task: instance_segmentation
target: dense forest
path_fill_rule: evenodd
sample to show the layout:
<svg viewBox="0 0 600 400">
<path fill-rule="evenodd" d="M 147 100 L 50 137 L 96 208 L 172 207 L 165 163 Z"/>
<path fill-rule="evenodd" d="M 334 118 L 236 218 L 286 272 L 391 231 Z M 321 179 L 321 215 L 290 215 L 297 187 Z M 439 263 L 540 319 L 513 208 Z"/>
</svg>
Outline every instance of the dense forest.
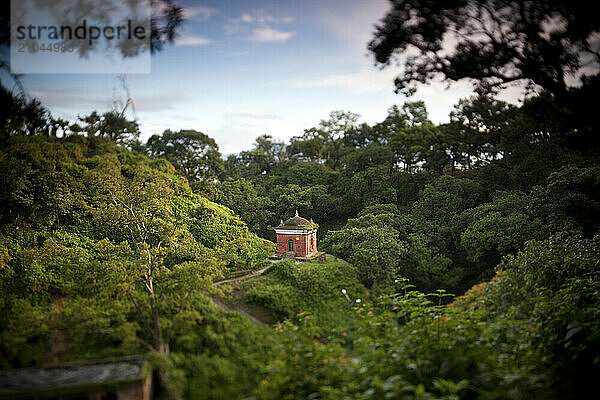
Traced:
<svg viewBox="0 0 600 400">
<path fill-rule="evenodd" d="M 425 105 L 420 102 L 391 107 L 385 120 L 372 126 L 357 123 L 357 115 L 347 112 L 332 112 L 329 118 L 284 145 L 264 136 L 257 138 L 255 149 L 228 157 L 218 185 L 205 191 L 207 196 L 231 208 L 260 236 L 271 239 L 273 235 L 269 228 L 296 210 L 320 223 L 321 248 L 358 266 L 361 281 L 368 287 L 376 286 L 385 291 L 390 288 L 397 274 L 407 277 L 422 290 L 444 288 L 460 294 L 474 284 L 491 278 L 503 255 L 516 253 L 528 239 L 547 239 L 552 233 L 567 230 L 591 237 L 599 228 L 598 148 L 581 146 L 593 142 L 594 137 L 578 127 L 568 110 L 547 117 L 536 117 L 547 110 L 562 110 L 551 97 L 544 94 L 527 100 L 523 106 L 516 107 L 484 95 L 463 100 L 455 108 L 448 123 L 437 125 L 428 120 Z"/>
<path fill-rule="evenodd" d="M 600 74 L 583 76 L 579 85 L 566 85 L 563 70 L 577 63 L 562 57 L 542 68 L 539 60 L 553 59 L 542 37 L 534 37 L 526 57 L 513 68 L 536 87 L 518 105 L 499 100 L 497 78 L 506 83 L 514 79 L 498 75 L 511 44 L 493 49 L 463 47 L 451 64 L 440 61 L 430 65 L 452 81 L 467 77 L 477 80 L 475 95 L 458 101 L 445 123 L 433 123 L 422 100 L 391 105 L 384 120 L 367 125 L 352 111 L 333 111 L 316 125 L 283 142 L 267 134 L 257 137 L 252 149 L 223 156 L 215 140 L 198 130 L 163 131 L 142 142 L 138 123 L 121 110 L 93 111 L 73 122 L 56 118 L 36 100 L 1 87 L 0 137 L 0 370 L 141 353 L 157 371 L 156 398 L 357 399 L 572 399 L 588 396 L 600 371 L 600 151 L 598 129 Z M 273 227 L 297 212 L 318 224 L 319 249 L 328 254 L 320 260 L 269 262 L 275 248 Z M 399 34 L 397 21 L 416 1 L 400 2 L 380 24 L 368 49 L 385 65 L 408 38 Z M 444 17 L 463 24 L 459 5 L 429 9 L 430 25 L 405 28 L 425 48 L 442 40 Z M 412 58 L 396 88 L 409 95 L 414 84 L 430 80 L 421 58 Z M 264 324 L 218 307 L 215 298 L 259 313 Z M 567 8 L 581 25 L 568 39 L 576 43 L 598 24 Z M 216 282 L 248 270 L 265 272 L 238 284 L 216 286 Z M 478 64 L 466 73 L 463 67 L 477 57 Z"/>
<path fill-rule="evenodd" d="M 429 122 L 424 103 L 416 102 L 390 107 L 387 119 L 372 126 L 358 123 L 358 114 L 338 111 L 286 144 L 265 135 L 256 139 L 255 148 L 223 159 L 214 140 L 198 131 L 163 132 L 142 143 L 137 139 L 135 122 L 115 113 L 93 113 L 58 131 L 50 114 L 39 104 L 4 91 L 13 109 L 4 120 L 0 159 L 2 175 L 2 368 L 147 352 L 160 371 L 165 393 L 175 397 L 235 397 L 254 392 L 258 398 L 315 397 L 365 396 L 496 397 L 576 396 L 599 370 L 598 277 L 600 186 L 598 151 L 592 133 L 549 93 L 530 98 L 520 108 L 483 95 L 460 101 L 445 125 Z M 320 248 L 351 264 L 328 263 L 307 267 L 284 261 L 246 290 L 240 301 L 265 308 L 280 325 L 270 332 L 238 315 L 217 310 L 208 298 L 221 292 L 211 283 L 235 270 L 262 268 L 273 251 L 271 226 L 296 211 L 319 222 Z M 340 288 L 365 301 L 345 315 L 346 306 Z M 583 88 L 569 92 L 575 105 Z M 351 319 L 355 329 L 347 331 L 346 318 Z"/>
</svg>

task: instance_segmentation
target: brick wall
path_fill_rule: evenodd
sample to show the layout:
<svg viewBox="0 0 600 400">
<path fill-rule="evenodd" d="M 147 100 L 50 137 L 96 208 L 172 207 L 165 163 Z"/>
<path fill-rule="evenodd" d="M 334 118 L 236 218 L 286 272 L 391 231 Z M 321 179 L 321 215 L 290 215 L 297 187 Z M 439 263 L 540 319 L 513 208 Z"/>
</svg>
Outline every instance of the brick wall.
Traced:
<svg viewBox="0 0 600 400">
<path fill-rule="evenodd" d="M 313 253 L 317 251 L 317 245 L 316 232 L 308 234 L 277 234 L 277 245 L 276 254 L 281 255 L 288 252 L 288 240 L 294 240 L 294 252 L 297 257 L 304 257 Z M 311 236 L 313 239 L 313 244 L 312 249 L 310 243 Z"/>
</svg>

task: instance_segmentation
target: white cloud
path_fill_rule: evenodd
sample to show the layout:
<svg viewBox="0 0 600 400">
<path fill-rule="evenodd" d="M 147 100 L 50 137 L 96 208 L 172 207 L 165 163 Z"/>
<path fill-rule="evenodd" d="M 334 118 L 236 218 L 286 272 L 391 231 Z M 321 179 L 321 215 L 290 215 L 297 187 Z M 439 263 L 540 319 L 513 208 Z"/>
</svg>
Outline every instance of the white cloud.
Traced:
<svg viewBox="0 0 600 400">
<path fill-rule="evenodd" d="M 216 9 L 207 7 L 197 6 L 199 7 L 187 7 L 183 9 L 183 15 L 184 19 L 191 19 L 199 21 L 205 21 L 207 20 L 218 12 Z"/>
<path fill-rule="evenodd" d="M 465 80 L 450 83 L 441 81 L 437 79 L 425 85 L 419 85 L 414 96 L 409 98 L 402 95 L 393 94 L 394 86 L 394 80 L 401 71 L 393 66 L 382 70 L 375 68 L 370 69 L 364 68 L 356 72 L 337 74 L 319 78 L 311 79 L 295 80 L 288 82 L 292 87 L 309 89 L 314 88 L 329 88 L 338 90 L 362 97 L 370 98 L 374 92 L 379 96 L 391 96 L 390 100 L 394 103 L 401 104 L 407 101 L 424 100 L 428 110 L 430 119 L 436 123 L 443 123 L 448 121 L 448 115 L 459 99 L 475 95 L 471 81 Z M 510 86 L 500 92 L 498 98 L 514 104 L 519 104 L 519 99 L 523 97 L 524 89 L 518 86 Z"/>
<path fill-rule="evenodd" d="M 243 112 L 237 112 L 233 113 L 227 113 L 222 116 L 228 121 L 237 120 L 235 121 L 244 120 L 280 120 L 281 116 L 274 114 L 259 114 Z"/>
<path fill-rule="evenodd" d="M 249 13 L 243 13 L 239 18 L 230 18 L 224 26 L 225 35 L 237 35 L 242 39 L 249 39 L 255 42 L 280 42 L 285 41 L 293 36 L 295 32 L 284 31 L 272 28 L 274 25 L 283 24 L 288 24 L 293 22 L 293 18 L 288 16 L 284 17 L 275 17 L 260 10 Z"/>
<path fill-rule="evenodd" d="M 185 46 L 190 46 L 205 45 L 210 43 L 211 41 L 210 40 L 200 36 L 194 35 L 183 35 L 177 38 L 176 37 L 175 43 L 176 45 Z"/>
<path fill-rule="evenodd" d="M 74 118 L 79 113 L 88 113 L 95 109 L 100 110 L 110 109 L 112 102 L 110 96 L 93 93 L 89 93 L 81 89 L 71 88 L 67 89 L 44 87 L 40 87 L 33 90 L 28 91 L 29 95 L 41 101 L 42 105 L 50 109 L 58 115 L 60 111 L 70 111 L 68 118 Z M 64 117 L 64 113 L 58 116 Z"/>
<path fill-rule="evenodd" d="M 95 110 L 101 113 L 111 110 L 114 106 L 115 97 L 105 93 L 110 92 L 109 87 L 103 88 L 106 90 L 91 91 L 83 87 L 70 87 L 60 88 L 43 86 L 32 90 L 28 90 L 28 94 L 40 100 L 43 106 L 51 110 L 53 116 L 62 118 L 75 123 L 78 117 L 86 115 Z M 188 97 L 184 91 L 164 91 L 160 93 L 152 94 L 136 95 L 134 90 L 132 94 L 135 109 L 135 113 L 131 114 L 132 109 L 128 109 L 127 118 L 137 117 L 142 127 L 142 140 L 146 140 L 151 134 L 158 133 L 182 123 L 183 118 L 179 115 L 173 116 L 174 111 L 180 109 L 181 102 L 186 102 Z M 160 125 L 155 127 L 152 123 Z"/>
<path fill-rule="evenodd" d="M 92 95 L 86 90 L 66 90 L 41 88 L 29 92 L 30 95 L 40 100 L 44 106 L 54 110 L 61 110 L 68 109 L 74 111 L 74 113 L 87 113 L 96 110 L 101 112 L 108 111 L 113 105 L 114 99 L 107 95 Z M 174 93 L 164 93 L 153 95 L 132 95 L 135 108 L 139 112 L 169 110 L 175 108 L 175 103 L 186 100 L 187 95 L 181 91 Z"/>
<path fill-rule="evenodd" d="M 177 103 L 185 102 L 188 96 L 184 92 L 178 91 L 173 93 L 165 92 L 158 94 L 151 94 L 139 96 L 134 96 L 133 100 L 137 112 L 143 113 L 146 112 L 151 112 L 164 111 L 176 109 Z"/>
<path fill-rule="evenodd" d="M 255 18 L 250 15 L 245 13 L 240 18 L 242 22 L 249 23 L 253 23 Z"/>
<path fill-rule="evenodd" d="M 251 54 L 251 52 L 249 51 L 243 50 L 245 51 L 222 51 L 218 53 L 222 54 L 225 57 L 230 57 L 228 58 L 234 57 L 238 57 L 245 56 Z"/>
<path fill-rule="evenodd" d="M 350 73 L 332 75 L 327 77 L 310 80 L 296 80 L 291 82 L 293 87 L 304 88 L 312 88 L 337 87 L 347 89 L 354 93 L 359 94 L 371 92 L 389 92 L 393 90 L 393 81 L 396 74 L 390 71 L 363 68 L 359 71 Z"/>
<path fill-rule="evenodd" d="M 264 27 L 262 28 L 255 28 L 251 37 L 251 40 L 257 42 L 282 42 L 287 40 L 291 38 L 294 34 L 294 32 L 288 32 L 278 31 L 268 27 Z"/>
<path fill-rule="evenodd" d="M 324 27 L 337 37 L 339 41 L 356 54 L 364 55 L 367 50 L 367 44 L 372 38 L 375 30 L 374 25 L 380 21 L 385 15 L 390 6 L 389 0 L 371 0 L 369 1 L 359 0 L 357 1 L 347 1 L 344 8 L 332 7 L 328 7 L 326 2 L 321 2 L 315 10 L 316 18 Z"/>
</svg>

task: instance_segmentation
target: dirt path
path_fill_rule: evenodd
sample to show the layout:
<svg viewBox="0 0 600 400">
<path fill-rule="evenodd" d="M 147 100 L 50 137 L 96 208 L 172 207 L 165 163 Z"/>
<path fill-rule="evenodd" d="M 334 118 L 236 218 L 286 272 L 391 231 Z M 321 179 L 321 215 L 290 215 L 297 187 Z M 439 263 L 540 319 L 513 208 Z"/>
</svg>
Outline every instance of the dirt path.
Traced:
<svg viewBox="0 0 600 400">
<path fill-rule="evenodd" d="M 251 311 L 242 309 L 239 305 L 232 301 L 222 298 L 210 297 L 210 298 L 214 305 L 225 311 L 231 311 L 236 312 L 246 317 L 255 324 L 262 325 L 268 325 L 262 321 L 256 316 L 251 314 Z M 229 284 L 236 283 L 256 278 L 262 275 L 271 265 L 269 266 L 239 277 L 214 282 L 213 286 L 219 286 L 223 284 Z M 278 261 L 273 260 L 269 260 L 273 263 Z"/>
<path fill-rule="evenodd" d="M 263 274 L 270 266 L 269 266 L 262 269 L 254 271 L 248 274 L 238 277 L 214 282 L 213 286 L 218 286 L 222 284 L 229 283 L 239 282 L 244 280 L 251 279 L 255 278 Z"/>
<path fill-rule="evenodd" d="M 243 310 L 230 302 L 226 303 L 223 299 L 212 297 L 210 298 L 214 305 L 221 309 L 225 311 L 232 312 L 236 312 L 242 315 L 247 318 L 255 324 L 260 325 L 266 326 L 267 324 L 249 313 L 247 311 Z"/>
</svg>

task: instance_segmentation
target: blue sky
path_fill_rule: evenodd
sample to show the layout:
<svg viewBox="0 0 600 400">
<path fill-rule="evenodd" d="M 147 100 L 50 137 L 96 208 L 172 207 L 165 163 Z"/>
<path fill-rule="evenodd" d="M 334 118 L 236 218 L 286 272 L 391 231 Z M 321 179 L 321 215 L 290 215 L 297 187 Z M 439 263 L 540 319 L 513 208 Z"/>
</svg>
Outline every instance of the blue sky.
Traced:
<svg viewBox="0 0 600 400">
<path fill-rule="evenodd" d="M 361 0 L 245 1 L 224 0 L 220 1 L 179 1 L 185 9 L 186 20 L 180 39 L 152 57 L 151 74 L 130 74 L 126 78 L 135 107 L 135 116 L 140 123 L 143 139 L 165 130 L 196 129 L 216 139 L 223 154 L 249 149 L 257 135 L 266 134 L 286 140 L 317 124 L 333 110 L 348 110 L 361 114 L 361 121 L 372 123 L 385 119 L 387 109 L 394 104 L 401 104 L 407 99 L 393 92 L 393 78 L 398 71 L 392 67 L 382 70 L 373 66 L 373 58 L 367 54 L 366 46 L 372 35 L 375 23 L 384 16 L 388 6 L 387 0 Z M 57 116 L 72 120 L 93 110 L 108 111 L 115 100 L 125 96 L 117 74 L 30 74 L 23 77 L 23 83 L 29 95 L 36 97 Z M 425 100 L 433 122 L 446 121 L 454 103 L 472 93 L 467 82 L 459 82 L 449 89 L 443 84 L 424 85 L 411 100 Z"/>
</svg>

